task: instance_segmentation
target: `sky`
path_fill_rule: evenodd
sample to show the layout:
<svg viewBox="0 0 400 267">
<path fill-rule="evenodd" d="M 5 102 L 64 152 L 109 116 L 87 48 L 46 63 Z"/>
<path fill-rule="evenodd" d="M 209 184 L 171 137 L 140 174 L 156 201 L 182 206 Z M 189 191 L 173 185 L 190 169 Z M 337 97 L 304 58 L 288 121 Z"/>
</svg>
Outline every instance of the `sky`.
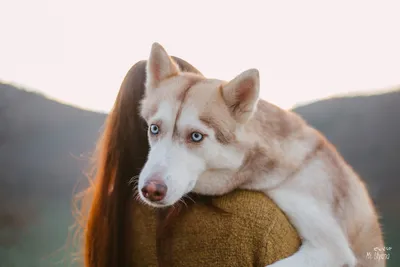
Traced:
<svg viewBox="0 0 400 267">
<path fill-rule="evenodd" d="M 208 77 L 229 80 L 248 68 L 259 68 L 261 80 L 261 98 L 285 108 L 322 98 L 339 95 L 374 93 L 381 89 L 389 89 L 400 84 L 400 24 L 399 19 L 400 1 L 364 0 L 311 1 L 307 0 L 211 1 L 159 1 L 46 0 L 0 0 L 1 11 L 0 22 L 0 80 L 41 92 L 50 97 L 83 108 L 106 112 L 111 109 L 123 78 L 131 66 L 139 60 L 148 59 L 152 42 L 160 42 L 170 55 L 179 56 L 192 64 Z"/>
</svg>

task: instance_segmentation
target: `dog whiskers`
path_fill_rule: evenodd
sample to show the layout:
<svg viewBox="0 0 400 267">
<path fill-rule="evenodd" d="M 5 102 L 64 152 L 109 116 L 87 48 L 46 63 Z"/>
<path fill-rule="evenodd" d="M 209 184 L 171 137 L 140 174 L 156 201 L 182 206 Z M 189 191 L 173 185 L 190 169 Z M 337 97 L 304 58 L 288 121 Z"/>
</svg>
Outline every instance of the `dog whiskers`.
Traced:
<svg viewBox="0 0 400 267">
<path fill-rule="evenodd" d="M 180 199 L 179 202 L 183 203 L 186 207 L 187 209 L 188 207 L 188 206 L 186 202 L 185 203 L 184 199 Z"/>
<path fill-rule="evenodd" d="M 138 181 L 138 179 L 139 175 L 136 175 L 132 177 L 131 178 L 128 182 L 128 185 L 134 184 L 133 183 L 137 185 Z"/>
<path fill-rule="evenodd" d="M 184 195 L 183 198 L 187 198 L 193 202 L 195 204 L 196 203 L 195 200 L 194 200 L 188 195 Z"/>
</svg>

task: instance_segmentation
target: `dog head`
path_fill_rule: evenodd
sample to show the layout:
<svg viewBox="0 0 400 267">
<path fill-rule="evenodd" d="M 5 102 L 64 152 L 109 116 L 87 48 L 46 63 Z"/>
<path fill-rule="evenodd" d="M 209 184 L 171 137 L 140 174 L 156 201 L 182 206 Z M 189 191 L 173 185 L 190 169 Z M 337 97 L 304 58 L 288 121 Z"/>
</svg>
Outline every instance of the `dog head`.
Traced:
<svg viewBox="0 0 400 267">
<path fill-rule="evenodd" d="M 146 91 L 140 107 L 140 113 L 148 125 L 148 136 L 150 149 L 147 160 L 139 176 L 138 187 L 141 199 L 152 206 L 159 207 L 172 205 L 178 201 L 186 194 L 193 190 L 201 174 L 210 169 L 222 169 L 235 170 L 239 168 L 243 161 L 245 152 L 237 144 L 237 139 L 241 128 L 251 117 L 255 110 L 259 97 L 259 74 L 257 70 L 251 69 L 240 74 L 229 82 L 213 79 L 208 79 L 200 75 L 182 72 L 160 44 L 154 42 L 147 64 Z"/>
</svg>

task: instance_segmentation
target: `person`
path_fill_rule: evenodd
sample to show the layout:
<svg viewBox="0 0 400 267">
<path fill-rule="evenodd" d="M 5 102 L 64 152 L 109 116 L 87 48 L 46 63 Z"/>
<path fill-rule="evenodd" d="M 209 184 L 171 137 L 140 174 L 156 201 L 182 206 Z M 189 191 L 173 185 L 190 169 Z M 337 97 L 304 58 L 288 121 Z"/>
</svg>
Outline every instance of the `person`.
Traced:
<svg viewBox="0 0 400 267">
<path fill-rule="evenodd" d="M 291 255 L 299 249 L 301 241 L 296 231 L 282 212 L 272 201 L 262 193 L 243 190 L 237 190 L 220 197 L 201 196 L 193 194 L 168 209 L 155 209 L 143 204 L 138 196 L 136 180 L 146 160 L 149 149 L 147 138 L 147 126 L 137 111 L 144 93 L 146 61 L 140 61 L 131 68 L 123 81 L 112 110 L 108 116 L 102 136 L 98 143 L 96 173 L 93 183 L 87 192 L 86 212 L 82 209 L 85 218 L 84 225 L 84 246 L 83 250 L 85 267 L 104 267 L 171 266 L 177 267 L 204 266 L 265 266 Z M 184 60 L 173 57 L 183 71 L 201 73 Z"/>
</svg>

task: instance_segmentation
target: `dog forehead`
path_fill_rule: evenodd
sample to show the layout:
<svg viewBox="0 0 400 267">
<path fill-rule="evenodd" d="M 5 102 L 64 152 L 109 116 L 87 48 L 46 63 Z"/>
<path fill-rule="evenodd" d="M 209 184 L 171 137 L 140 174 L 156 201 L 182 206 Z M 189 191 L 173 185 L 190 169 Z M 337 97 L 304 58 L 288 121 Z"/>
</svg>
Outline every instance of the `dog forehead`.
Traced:
<svg viewBox="0 0 400 267">
<path fill-rule="evenodd" d="M 221 106 L 221 102 L 219 88 L 222 82 L 218 80 L 214 80 L 208 79 L 209 80 L 204 80 L 194 84 L 186 94 L 181 106 L 177 120 L 178 129 L 189 125 L 194 127 L 198 126 L 200 127 L 204 124 L 200 121 L 203 116 L 211 110 L 215 110 L 217 106 Z"/>
<path fill-rule="evenodd" d="M 200 113 L 207 109 L 213 105 L 218 105 L 220 101 L 220 87 L 223 82 L 219 80 L 208 79 L 199 82 L 193 85 L 187 93 L 182 106 L 183 111 L 188 110 L 193 110 L 193 108 Z"/>
<path fill-rule="evenodd" d="M 197 110 L 195 106 L 186 106 L 184 109 L 183 107 L 180 113 L 178 117 L 177 115 L 177 122 L 176 122 L 178 129 L 182 129 L 187 126 L 191 127 L 195 127 L 201 125 L 199 119 L 200 110 Z"/>
<path fill-rule="evenodd" d="M 163 121 L 163 124 L 169 128 L 174 125 L 180 129 L 183 129 L 188 126 L 191 127 L 199 127 L 203 126 L 201 119 L 204 114 L 208 113 L 212 110 L 218 111 L 223 104 L 219 89 L 223 82 L 215 79 L 206 79 L 203 77 L 184 75 L 171 79 L 162 85 L 154 90 L 161 90 L 156 93 L 149 95 L 146 102 L 146 107 L 154 107 L 153 119 Z"/>
<path fill-rule="evenodd" d="M 142 117 L 147 120 L 151 118 L 158 117 L 164 117 L 165 112 L 170 115 L 175 112 L 176 113 L 178 108 L 181 104 L 187 90 L 196 80 L 200 79 L 200 77 L 192 75 L 179 75 L 162 82 L 157 88 L 149 88 L 146 93 L 141 103 L 140 109 Z"/>
</svg>

